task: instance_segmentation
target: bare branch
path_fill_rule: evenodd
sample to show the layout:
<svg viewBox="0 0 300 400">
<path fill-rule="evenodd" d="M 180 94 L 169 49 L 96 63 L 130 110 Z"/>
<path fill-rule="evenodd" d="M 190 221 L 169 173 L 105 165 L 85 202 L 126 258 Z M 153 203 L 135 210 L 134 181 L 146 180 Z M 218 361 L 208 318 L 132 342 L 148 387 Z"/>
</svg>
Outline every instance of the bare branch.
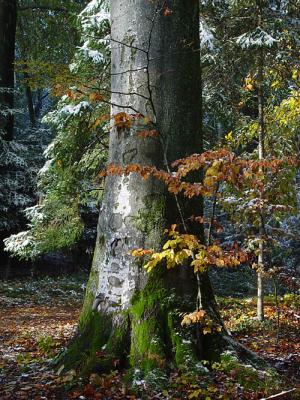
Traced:
<svg viewBox="0 0 300 400">
<path fill-rule="evenodd" d="M 277 400 L 290 399 L 290 395 L 294 392 L 296 392 L 296 388 L 293 388 L 293 389 L 286 391 L 284 391 L 275 395 L 273 395 L 269 397 L 261 399 L 262 400 Z"/>
<path fill-rule="evenodd" d="M 60 12 L 67 12 L 69 11 L 65 8 L 61 7 L 53 7 L 49 5 L 50 6 L 40 5 L 30 5 L 28 6 L 19 7 L 18 10 L 18 11 L 35 10 L 49 11 Z"/>
<path fill-rule="evenodd" d="M 92 89 L 106 92 L 108 93 L 122 95 L 127 96 L 131 96 L 135 95 L 144 98 L 145 100 L 149 100 L 149 97 L 143 95 L 143 94 L 136 92 L 127 92 L 111 91 L 110 89 L 97 87 L 91 87 L 87 85 L 85 85 L 83 86 L 89 89 Z"/>
<path fill-rule="evenodd" d="M 147 53 L 147 51 L 136 46 L 122 42 L 116 39 L 112 38 L 110 38 L 111 41 L 122 45 L 126 47 L 140 51 L 144 53 Z"/>
</svg>

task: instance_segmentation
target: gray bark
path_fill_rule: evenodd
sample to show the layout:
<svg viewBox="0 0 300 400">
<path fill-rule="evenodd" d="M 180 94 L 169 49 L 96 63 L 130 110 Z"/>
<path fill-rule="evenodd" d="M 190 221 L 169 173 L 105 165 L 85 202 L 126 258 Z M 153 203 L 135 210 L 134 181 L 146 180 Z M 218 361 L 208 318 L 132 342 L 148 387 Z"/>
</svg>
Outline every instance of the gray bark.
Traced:
<svg viewBox="0 0 300 400">
<path fill-rule="evenodd" d="M 206 370 L 199 362 L 199 356 L 208 359 L 217 359 L 225 348 L 233 348 L 233 339 L 225 338 L 226 332 L 203 335 L 199 325 L 184 332 L 180 326 L 181 317 L 176 309 L 184 312 L 194 310 L 198 290 L 195 277 L 191 267 L 181 267 L 172 271 L 161 268 L 147 276 L 143 270 L 142 263 L 131 256 L 131 251 L 136 247 L 160 249 L 164 228 L 173 223 L 181 224 L 182 216 L 202 215 L 202 201 L 198 199 L 188 203 L 181 199 L 167 194 L 164 185 L 152 177 L 145 181 L 136 173 L 125 176 L 114 175 L 107 178 L 103 202 L 98 224 L 98 234 L 93 263 L 79 325 L 79 331 L 62 362 L 65 368 L 79 368 L 83 374 L 89 374 L 96 366 L 101 370 L 114 359 L 119 359 L 123 365 L 142 372 L 149 383 L 153 378 L 156 383 L 164 383 L 167 359 L 172 359 L 177 368 L 190 373 L 200 373 Z M 111 2 L 112 48 L 112 117 L 121 112 L 125 112 L 133 118 L 131 126 L 124 127 L 116 126 L 111 129 L 109 159 L 110 163 L 123 166 L 131 164 L 152 165 L 167 169 L 173 160 L 202 150 L 202 141 L 200 129 L 201 102 L 199 44 L 199 0 L 175 0 L 169 3 L 172 13 L 166 17 L 163 6 L 164 1 L 155 2 L 146 0 L 115 0 Z M 208 275 L 202 274 L 199 282 L 203 307 L 217 324 L 221 324 Z M 139 131 L 156 128 L 159 132 L 159 138 L 142 138 L 137 135 Z M 100 361 L 94 354 L 105 347 L 105 356 Z M 189 230 L 203 236 L 202 230 L 189 225 Z M 237 351 L 247 354 L 246 350 L 235 344 Z M 141 114 L 153 121 L 146 124 Z M 181 212 L 177 209 L 180 202 Z"/>
<path fill-rule="evenodd" d="M 130 2 L 121 0 L 111 2 L 112 28 L 112 117 L 122 111 L 130 115 L 139 113 L 149 118 L 154 122 L 144 126 L 138 119 L 130 129 L 112 128 L 110 140 L 110 162 L 119 165 L 136 164 L 162 166 L 166 163 L 195 152 L 201 152 L 200 113 L 198 14 L 197 1 L 173 1 L 173 13 L 169 16 L 164 16 L 162 6 L 164 2 L 151 2 L 144 0 L 138 0 Z M 138 247 L 151 248 L 159 247 L 166 218 L 165 207 L 166 198 L 165 189 L 160 182 L 151 177 L 147 182 L 135 173 L 128 176 L 111 176 L 107 179 L 105 195 L 99 219 L 96 252 L 93 267 L 97 272 L 99 279 L 92 290 L 103 299 L 98 308 L 112 311 L 116 306 L 126 310 L 135 291 L 143 288 L 147 280 L 146 275 L 130 254 L 131 250 Z M 157 126 L 161 138 L 140 138 L 137 134 L 139 130 L 152 129 Z M 169 209 L 172 209 L 173 222 L 179 219 L 174 200 L 168 199 Z"/>
</svg>

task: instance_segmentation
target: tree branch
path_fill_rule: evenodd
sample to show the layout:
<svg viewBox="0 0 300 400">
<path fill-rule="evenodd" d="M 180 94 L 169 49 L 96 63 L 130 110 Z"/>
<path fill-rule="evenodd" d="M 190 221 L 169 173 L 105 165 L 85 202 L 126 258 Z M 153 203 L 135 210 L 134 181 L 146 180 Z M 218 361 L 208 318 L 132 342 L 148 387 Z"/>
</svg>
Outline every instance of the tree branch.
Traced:
<svg viewBox="0 0 300 400">
<path fill-rule="evenodd" d="M 269 397 L 261 399 L 262 400 L 271 400 L 275 399 L 277 400 L 282 399 L 280 400 L 286 399 L 290 399 L 291 394 L 294 392 L 296 392 L 296 388 L 293 388 L 293 389 L 286 391 L 284 391 L 275 395 L 273 395 Z"/>
<path fill-rule="evenodd" d="M 60 12 L 65 12 L 69 11 L 65 8 L 61 7 L 53 7 L 49 5 L 50 6 L 38 5 L 28 5 L 30 6 L 26 6 L 20 7 L 19 6 L 18 11 L 37 10 L 49 11 Z"/>
</svg>

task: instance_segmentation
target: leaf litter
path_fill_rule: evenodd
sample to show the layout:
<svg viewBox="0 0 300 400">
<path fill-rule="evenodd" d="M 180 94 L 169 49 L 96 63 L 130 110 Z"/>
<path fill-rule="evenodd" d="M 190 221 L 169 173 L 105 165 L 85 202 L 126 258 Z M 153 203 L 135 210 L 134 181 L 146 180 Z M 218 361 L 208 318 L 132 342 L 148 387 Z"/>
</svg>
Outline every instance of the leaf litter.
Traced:
<svg viewBox="0 0 300 400">
<path fill-rule="evenodd" d="M 149 390 L 141 396 L 138 391 L 132 392 L 124 383 L 124 371 L 113 371 L 107 375 L 91 374 L 88 384 L 77 377 L 75 371 L 71 371 L 67 374 L 60 376 L 52 369 L 51 360 L 65 346 L 75 333 L 79 314 L 82 304 L 87 277 L 84 273 L 78 275 L 59 277 L 30 278 L 0 282 L 0 400 L 87 399 L 126 399 L 130 400 L 142 398 L 155 399 L 229 399 L 261 399 L 266 393 L 253 390 L 246 391 L 234 381 L 235 372 L 226 375 L 223 371 L 213 371 L 213 379 L 209 382 L 192 382 L 185 376 L 176 371 L 171 374 L 169 388 L 158 393 L 153 393 Z M 270 362 L 285 379 L 287 388 L 295 387 L 299 389 L 300 373 L 299 314 L 299 296 L 286 295 L 282 299 L 277 309 L 272 298 L 267 299 L 266 310 L 266 321 L 260 325 L 255 317 L 255 299 L 218 298 L 224 322 L 235 338 Z M 296 399 L 299 395 L 299 390 L 296 395 L 288 397 Z"/>
</svg>

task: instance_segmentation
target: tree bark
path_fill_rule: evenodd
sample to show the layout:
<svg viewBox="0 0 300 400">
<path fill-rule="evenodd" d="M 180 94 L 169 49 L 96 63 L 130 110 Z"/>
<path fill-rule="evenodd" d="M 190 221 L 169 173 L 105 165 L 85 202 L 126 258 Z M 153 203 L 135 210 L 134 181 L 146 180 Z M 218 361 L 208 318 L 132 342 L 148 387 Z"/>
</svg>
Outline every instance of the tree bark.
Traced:
<svg viewBox="0 0 300 400">
<path fill-rule="evenodd" d="M 258 109 L 259 131 L 259 137 L 258 150 L 259 160 L 263 160 L 265 156 L 265 132 L 264 109 L 264 89 L 263 85 L 264 75 L 263 68 L 264 70 L 264 59 L 263 48 L 259 49 L 258 66 Z M 262 210 L 260 214 L 259 235 L 258 263 L 257 284 L 257 318 L 261 323 L 264 319 L 264 284 L 263 280 L 264 260 L 265 251 L 264 246 L 264 214 Z M 258 25 L 261 26 L 262 10 L 260 7 L 259 12 L 259 20 Z M 261 202 L 263 202 L 264 196 L 262 190 L 260 197 Z"/>
<path fill-rule="evenodd" d="M 162 184 L 153 178 L 144 181 L 139 175 L 132 173 L 127 176 L 114 175 L 107 178 L 104 197 L 98 224 L 98 234 L 93 263 L 79 325 L 79 330 L 62 361 L 65 369 L 77 367 L 85 375 L 93 370 L 101 371 L 118 360 L 121 366 L 130 367 L 134 374 L 138 372 L 150 383 L 165 383 L 167 364 L 171 363 L 182 370 L 199 373 L 206 371 L 199 361 L 199 351 L 205 359 L 218 358 L 225 347 L 225 332 L 197 337 L 196 326 L 186 329 L 181 328 L 179 312 L 194 311 L 198 288 L 192 268 L 180 268 L 167 272 L 163 266 L 149 275 L 144 272 L 141 261 L 133 258 L 130 252 L 135 248 L 161 249 L 164 228 L 173 223 L 182 224 L 182 220 L 192 213 L 200 216 L 202 212 L 202 201 L 198 199 L 187 204 L 185 200 L 168 195 Z M 116 125 L 111 129 L 109 163 L 125 166 L 131 164 L 151 165 L 167 168 L 174 160 L 202 150 L 201 123 L 200 119 L 201 103 L 199 44 L 199 0 L 173 0 L 167 12 L 164 1 L 154 2 L 146 0 L 115 0 L 111 2 L 112 78 L 112 118 L 122 111 L 133 117 L 126 126 Z M 215 322 L 221 324 L 209 278 L 203 273 L 199 282 L 204 308 Z M 139 131 L 158 129 L 159 137 L 142 138 L 138 135 Z"/>
<path fill-rule="evenodd" d="M 15 49 L 16 22 L 17 18 L 17 5 L 16 0 L 0 0 L 0 44 L 1 42 L 0 51 L 0 131 L 5 139 L 6 140 L 12 140 L 13 136 L 13 129 L 14 119 L 11 111 L 14 105 L 14 71 Z"/>
<path fill-rule="evenodd" d="M 34 106 L 32 92 L 29 81 L 29 75 L 27 71 L 24 72 L 25 90 L 27 102 L 28 114 L 32 128 L 36 126 L 36 119 Z M 27 66 L 25 63 L 24 68 L 27 68 Z"/>
</svg>

